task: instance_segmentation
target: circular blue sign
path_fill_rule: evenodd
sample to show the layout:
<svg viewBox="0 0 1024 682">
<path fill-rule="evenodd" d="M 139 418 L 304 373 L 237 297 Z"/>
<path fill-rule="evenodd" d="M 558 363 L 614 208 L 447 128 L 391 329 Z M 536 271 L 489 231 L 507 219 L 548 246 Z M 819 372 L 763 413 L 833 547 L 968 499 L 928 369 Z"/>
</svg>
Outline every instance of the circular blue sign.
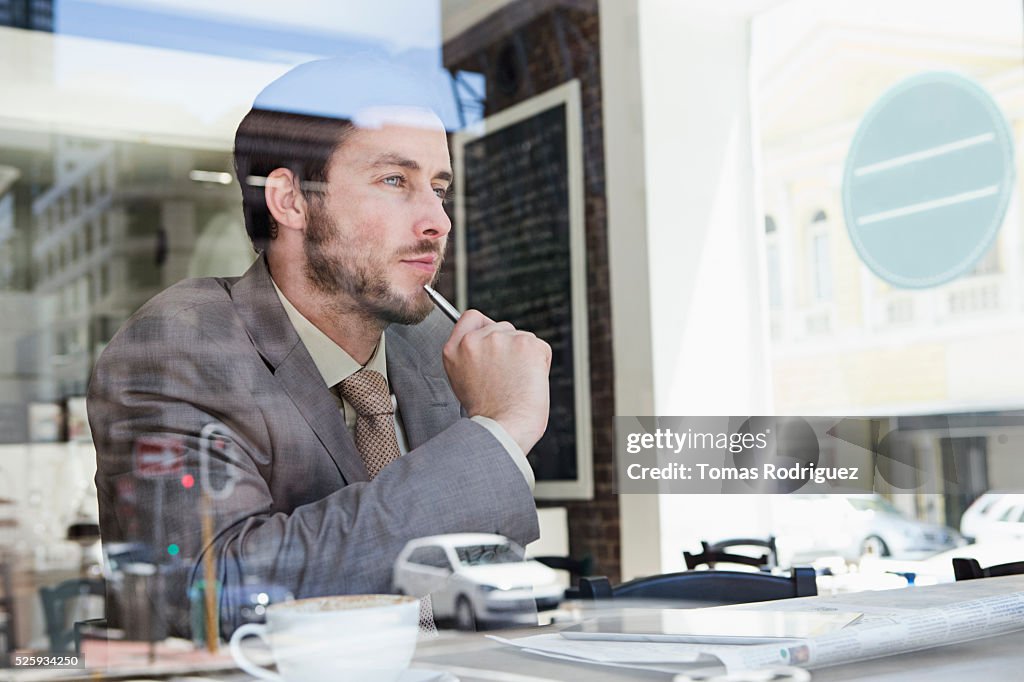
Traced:
<svg viewBox="0 0 1024 682">
<path fill-rule="evenodd" d="M 990 247 L 1002 223 L 1012 193 L 1014 173 L 1013 140 L 1010 128 L 994 100 L 980 85 L 958 74 L 938 72 L 917 75 L 900 82 L 882 95 L 865 116 L 855 134 L 846 159 L 842 187 L 844 217 L 851 240 L 862 261 L 879 277 L 898 287 L 919 288 L 935 286 L 951 280 L 971 269 Z"/>
</svg>

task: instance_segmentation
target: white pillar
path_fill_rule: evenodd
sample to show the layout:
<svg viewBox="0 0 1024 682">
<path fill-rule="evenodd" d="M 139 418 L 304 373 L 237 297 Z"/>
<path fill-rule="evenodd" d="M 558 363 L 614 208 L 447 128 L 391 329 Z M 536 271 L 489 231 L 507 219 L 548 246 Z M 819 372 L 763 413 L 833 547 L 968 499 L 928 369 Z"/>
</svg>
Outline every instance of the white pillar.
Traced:
<svg viewBox="0 0 1024 682">
<path fill-rule="evenodd" d="M 600 0 L 600 26 L 608 243 L 614 367 L 615 371 L 615 415 L 655 415 L 649 268 L 648 261 L 643 116 L 637 1 Z M 656 572 L 661 564 L 658 495 L 622 495 L 620 499 L 621 567 L 624 578 Z"/>
<path fill-rule="evenodd" d="M 749 20 L 745 13 L 724 13 L 705 10 L 697 0 L 602 0 L 600 7 L 610 272 L 617 415 L 754 415 L 771 413 L 768 355 L 767 293 L 763 247 L 763 222 L 754 172 L 749 72 Z M 645 496 L 623 495 L 620 499 L 623 579 L 676 569 L 681 565 L 680 550 L 698 539 L 731 534 L 738 523 L 746 535 L 758 531 L 766 516 L 757 497 Z"/>
</svg>

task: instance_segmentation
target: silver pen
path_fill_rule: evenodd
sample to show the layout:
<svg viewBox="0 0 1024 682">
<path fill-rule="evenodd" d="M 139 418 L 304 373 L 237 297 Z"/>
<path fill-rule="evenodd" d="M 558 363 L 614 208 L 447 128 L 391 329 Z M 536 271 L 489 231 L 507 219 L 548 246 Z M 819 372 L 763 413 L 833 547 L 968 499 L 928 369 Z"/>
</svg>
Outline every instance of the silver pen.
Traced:
<svg viewBox="0 0 1024 682">
<path fill-rule="evenodd" d="M 423 285 L 424 290 L 435 305 L 453 322 L 458 322 L 461 317 L 461 313 L 448 301 L 440 294 L 428 285 Z"/>
</svg>

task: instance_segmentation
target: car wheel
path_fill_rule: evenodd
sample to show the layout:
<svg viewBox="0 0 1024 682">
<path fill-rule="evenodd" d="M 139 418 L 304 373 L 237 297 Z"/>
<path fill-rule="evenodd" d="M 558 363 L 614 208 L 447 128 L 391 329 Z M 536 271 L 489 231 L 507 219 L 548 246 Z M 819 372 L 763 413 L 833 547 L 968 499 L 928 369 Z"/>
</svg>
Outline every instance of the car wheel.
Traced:
<svg viewBox="0 0 1024 682">
<path fill-rule="evenodd" d="M 467 631 L 476 631 L 476 620 L 472 605 L 467 597 L 463 596 L 459 596 L 456 604 L 455 617 L 455 625 L 458 630 Z"/>
<path fill-rule="evenodd" d="M 870 536 L 861 543 L 861 554 L 876 557 L 888 557 L 890 553 L 889 549 L 883 539 L 877 536 Z"/>
</svg>

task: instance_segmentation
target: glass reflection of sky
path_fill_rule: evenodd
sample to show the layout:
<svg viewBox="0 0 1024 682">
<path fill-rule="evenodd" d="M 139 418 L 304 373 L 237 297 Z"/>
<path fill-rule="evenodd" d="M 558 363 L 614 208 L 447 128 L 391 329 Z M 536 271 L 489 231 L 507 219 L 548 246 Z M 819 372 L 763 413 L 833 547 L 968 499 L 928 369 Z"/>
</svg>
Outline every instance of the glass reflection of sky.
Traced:
<svg viewBox="0 0 1024 682">
<path fill-rule="evenodd" d="M 283 6 L 275 0 L 254 0 L 214 3 L 197 0 L 53 0 L 54 35 L 16 35 L 21 49 L 31 50 L 33 45 L 52 46 L 52 61 L 40 65 L 42 76 L 19 69 L 0 73 L 0 80 L 8 79 L 17 104 L 10 117 L 51 130 L 132 140 L 161 140 L 181 144 L 222 147 L 233 135 L 237 121 L 263 87 L 295 65 L 329 57 L 369 54 L 395 59 L 419 69 L 436 70 L 447 90 L 457 97 L 461 125 L 472 124 L 482 116 L 483 77 L 463 72 L 451 83 L 441 69 L 441 10 L 439 0 L 397 0 L 385 4 L 329 0 L 295 0 Z M 53 101 L 74 101 L 74 107 L 54 108 Z"/>
<path fill-rule="evenodd" d="M 440 63 L 440 3 L 420 0 L 399 0 L 385 4 L 320 0 L 301 0 L 284 6 L 262 0 L 231 3 L 203 4 L 190 0 L 151 0 L 144 2 L 121 0 L 54 0 L 54 31 L 59 34 L 258 61 L 294 64 L 322 57 L 357 52 L 397 53 L 412 49 L 433 51 L 429 57 Z"/>
</svg>

